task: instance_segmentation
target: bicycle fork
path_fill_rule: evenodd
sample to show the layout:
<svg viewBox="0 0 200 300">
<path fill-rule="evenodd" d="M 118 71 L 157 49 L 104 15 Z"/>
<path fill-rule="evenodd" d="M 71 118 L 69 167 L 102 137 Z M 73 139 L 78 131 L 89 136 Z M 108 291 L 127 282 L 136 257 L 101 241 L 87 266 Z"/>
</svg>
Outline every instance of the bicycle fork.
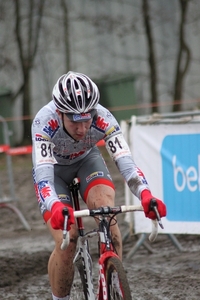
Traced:
<svg viewBox="0 0 200 300">
<path fill-rule="evenodd" d="M 106 275 L 105 273 L 107 261 L 110 258 L 115 256 L 118 257 L 118 256 L 114 251 L 112 243 L 108 225 L 107 221 L 103 220 L 100 221 L 102 221 L 100 225 L 100 230 L 98 234 L 99 236 L 99 263 L 98 261 L 99 266 L 99 270 L 98 287 L 97 299 L 107 300 L 108 299 L 108 295 L 106 279 Z"/>
<path fill-rule="evenodd" d="M 99 271 L 98 284 L 98 288 L 97 299 L 106 300 L 108 300 L 108 293 L 107 289 L 106 276 L 105 272 L 108 259 L 112 257 L 116 257 L 119 258 L 117 254 L 110 250 L 105 252 L 100 256 L 98 264 L 99 264 Z"/>
</svg>

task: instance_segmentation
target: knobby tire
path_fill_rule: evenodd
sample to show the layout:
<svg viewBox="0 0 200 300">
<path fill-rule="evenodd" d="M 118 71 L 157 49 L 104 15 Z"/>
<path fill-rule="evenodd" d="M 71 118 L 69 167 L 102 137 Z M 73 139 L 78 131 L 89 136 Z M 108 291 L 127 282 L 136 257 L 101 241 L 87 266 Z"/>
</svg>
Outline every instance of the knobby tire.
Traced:
<svg viewBox="0 0 200 300">
<path fill-rule="evenodd" d="M 89 300 L 87 292 L 87 283 L 86 283 L 84 270 L 82 262 L 82 258 L 81 257 L 77 259 L 75 263 L 77 270 L 78 268 L 78 273 L 79 273 L 82 285 L 82 292 L 79 294 L 85 297 L 83 298 L 79 298 L 79 300 L 86 299 L 84 300 Z"/>
<path fill-rule="evenodd" d="M 125 271 L 123 267 L 122 263 L 119 258 L 115 257 L 110 257 L 112 258 L 109 258 L 106 264 L 106 273 L 105 271 L 106 276 L 106 280 L 108 295 L 108 300 L 130 300 L 132 299 L 129 285 Z M 118 280 L 113 278 L 116 278 L 117 275 Z"/>
</svg>

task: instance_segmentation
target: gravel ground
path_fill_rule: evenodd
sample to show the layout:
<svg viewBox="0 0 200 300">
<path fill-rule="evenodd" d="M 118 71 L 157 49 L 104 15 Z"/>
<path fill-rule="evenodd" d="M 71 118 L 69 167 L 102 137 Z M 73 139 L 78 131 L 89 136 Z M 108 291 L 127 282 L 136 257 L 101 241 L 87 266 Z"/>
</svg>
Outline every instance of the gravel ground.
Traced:
<svg viewBox="0 0 200 300">
<path fill-rule="evenodd" d="M 31 172 L 31 160 L 30 156 L 13 157 L 13 170 L 16 194 L 18 199 L 16 205 L 20 210 L 30 226 L 31 230 L 27 231 L 18 217 L 13 211 L 7 208 L 1 208 L 0 215 L 0 299 L 8 300 L 35 300 L 33 299 L 51 300 L 51 293 L 48 280 L 47 269 L 47 264 L 49 256 L 53 247 L 53 242 L 40 215 L 33 190 Z M 156 241 L 151 245 L 153 253 L 149 252 L 147 248 L 142 245 L 135 254 L 128 258 L 127 255 L 135 244 L 139 237 L 133 234 L 129 234 L 123 243 L 123 261 L 130 283 L 133 299 L 140 300 L 170 300 L 174 299 L 189 300 L 195 300 L 200 299 L 200 240 L 198 235 L 182 235 L 176 236 L 184 251 L 180 251 L 176 248 L 167 235 L 159 235 Z M 106 154 L 105 156 L 106 160 L 116 186 L 116 204 L 124 204 L 124 183 L 115 166 L 110 160 Z M 1 188 L 3 196 L 9 196 L 9 188 L 6 173 L 5 158 L 2 154 L 0 157 L 0 176 Z M 121 215 L 118 221 L 123 235 L 129 231 L 128 226 Z M 97 244 L 93 241 L 92 252 L 95 258 L 97 254 L 95 246 Z M 91 225 L 88 220 L 85 227 Z"/>
</svg>

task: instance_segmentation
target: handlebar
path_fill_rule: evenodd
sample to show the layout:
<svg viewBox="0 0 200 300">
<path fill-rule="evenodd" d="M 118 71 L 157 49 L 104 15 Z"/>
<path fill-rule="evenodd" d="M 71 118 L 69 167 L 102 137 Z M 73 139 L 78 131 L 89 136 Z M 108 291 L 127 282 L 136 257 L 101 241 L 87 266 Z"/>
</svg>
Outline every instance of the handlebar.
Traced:
<svg viewBox="0 0 200 300">
<path fill-rule="evenodd" d="M 76 218 L 92 216 L 103 215 L 115 214 L 127 212 L 139 211 L 143 211 L 143 207 L 140 205 L 123 205 L 121 206 L 111 207 L 107 206 L 96 209 L 88 210 L 90 209 L 85 209 L 77 211 L 74 211 L 74 217 Z M 156 239 L 158 232 L 158 223 L 162 229 L 163 227 L 160 216 L 157 209 L 157 204 L 154 200 L 156 199 L 152 199 L 151 206 L 150 210 L 154 210 L 155 211 L 157 220 L 151 220 L 152 222 L 152 230 L 149 236 L 149 241 L 152 242 Z M 63 241 L 61 245 L 61 249 L 64 250 L 68 246 L 69 240 L 69 234 L 67 231 L 68 212 L 67 209 L 64 209 L 63 214 L 65 216 L 63 234 Z"/>
</svg>

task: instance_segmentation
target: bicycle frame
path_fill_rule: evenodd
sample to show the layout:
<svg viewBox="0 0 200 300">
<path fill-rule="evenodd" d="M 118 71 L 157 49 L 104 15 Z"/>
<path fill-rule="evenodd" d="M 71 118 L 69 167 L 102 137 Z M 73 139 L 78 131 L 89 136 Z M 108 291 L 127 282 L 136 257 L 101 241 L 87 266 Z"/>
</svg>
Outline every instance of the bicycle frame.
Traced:
<svg viewBox="0 0 200 300">
<path fill-rule="evenodd" d="M 108 300 L 109 298 L 107 289 L 106 278 L 106 266 L 109 259 L 115 258 L 120 259 L 116 252 L 112 243 L 112 240 L 110 232 L 110 223 L 113 218 L 110 215 L 117 215 L 118 213 L 130 211 L 141 211 L 143 210 L 142 206 L 120 206 L 109 208 L 111 207 L 101 207 L 97 209 L 91 210 L 87 209 L 83 210 L 80 210 L 79 195 L 78 193 L 79 189 L 79 181 L 76 177 L 73 182 L 70 186 L 71 193 L 73 198 L 74 206 L 74 215 L 77 221 L 77 226 L 79 234 L 77 245 L 78 250 L 76 255 L 74 259 L 74 264 L 77 265 L 81 258 L 81 268 L 83 272 L 84 282 L 84 291 L 87 295 L 87 299 L 92 300 Z M 89 252 L 88 244 L 88 240 L 97 235 L 99 242 L 99 257 L 98 261 L 99 271 L 97 291 L 95 298 L 94 284 L 93 286 L 92 273 L 93 270 L 92 265 L 92 259 Z M 99 227 L 95 230 L 84 233 L 84 228 L 82 218 L 85 216 L 91 216 L 93 217 L 98 216 L 99 223 Z M 60 249 L 65 249 L 68 244 L 67 221 L 68 215 L 68 211 L 63 211 L 65 218 L 65 224 L 63 232 L 63 242 Z M 157 232 L 157 222 L 155 219 L 153 222 L 152 232 L 149 237 L 150 241 L 156 240 Z M 108 221 L 108 217 L 112 219 L 109 220 Z M 160 219 L 157 221 L 161 222 Z"/>
<path fill-rule="evenodd" d="M 93 236 L 97 236 L 99 237 L 100 245 L 105 244 L 109 242 L 110 243 L 109 239 L 105 239 L 102 234 L 102 233 L 101 231 L 100 233 L 98 229 L 95 231 L 86 233 L 84 236 L 79 236 L 78 239 L 77 248 L 78 246 L 78 251 L 74 259 L 74 263 L 76 264 L 76 259 L 77 261 L 80 257 L 82 259 L 82 263 L 84 271 L 86 282 L 87 280 L 87 288 L 88 290 L 87 294 L 91 296 L 88 298 L 92 300 L 97 299 L 106 300 L 108 299 L 106 286 L 105 283 L 105 275 L 104 266 L 105 264 L 107 259 L 114 256 L 119 258 L 117 254 L 112 250 L 108 250 L 107 251 L 105 247 L 100 247 L 102 250 L 98 261 L 99 269 L 98 284 L 96 293 L 97 297 L 98 298 L 95 298 L 95 294 L 92 276 L 92 260 L 90 255 L 88 251 L 88 239 L 95 237 Z M 109 246 L 113 249 L 112 245 Z"/>
<path fill-rule="evenodd" d="M 114 247 L 113 247 L 109 229 L 110 229 L 109 223 L 107 217 L 101 216 L 99 219 L 99 228 L 90 232 L 84 233 L 84 228 L 82 218 L 77 218 L 77 223 L 79 234 L 77 245 L 78 251 L 74 259 L 74 264 L 78 258 L 81 257 L 84 270 L 85 278 L 87 282 L 87 290 L 88 288 L 87 294 L 90 295 L 89 298 L 91 300 L 95 300 L 95 294 L 94 289 L 92 277 L 92 260 L 88 250 L 88 239 L 98 235 L 99 243 L 99 258 L 98 262 L 99 266 L 99 272 L 97 292 L 97 297 L 96 299 L 107 300 L 108 298 L 107 294 L 107 290 L 105 282 L 105 277 L 104 266 L 107 259 L 114 256 L 120 259 L 118 255 L 114 251 Z M 73 198 L 75 211 L 79 211 L 80 209 L 79 201 L 78 197 L 79 183 L 76 178 L 70 186 L 71 193 Z"/>
</svg>

